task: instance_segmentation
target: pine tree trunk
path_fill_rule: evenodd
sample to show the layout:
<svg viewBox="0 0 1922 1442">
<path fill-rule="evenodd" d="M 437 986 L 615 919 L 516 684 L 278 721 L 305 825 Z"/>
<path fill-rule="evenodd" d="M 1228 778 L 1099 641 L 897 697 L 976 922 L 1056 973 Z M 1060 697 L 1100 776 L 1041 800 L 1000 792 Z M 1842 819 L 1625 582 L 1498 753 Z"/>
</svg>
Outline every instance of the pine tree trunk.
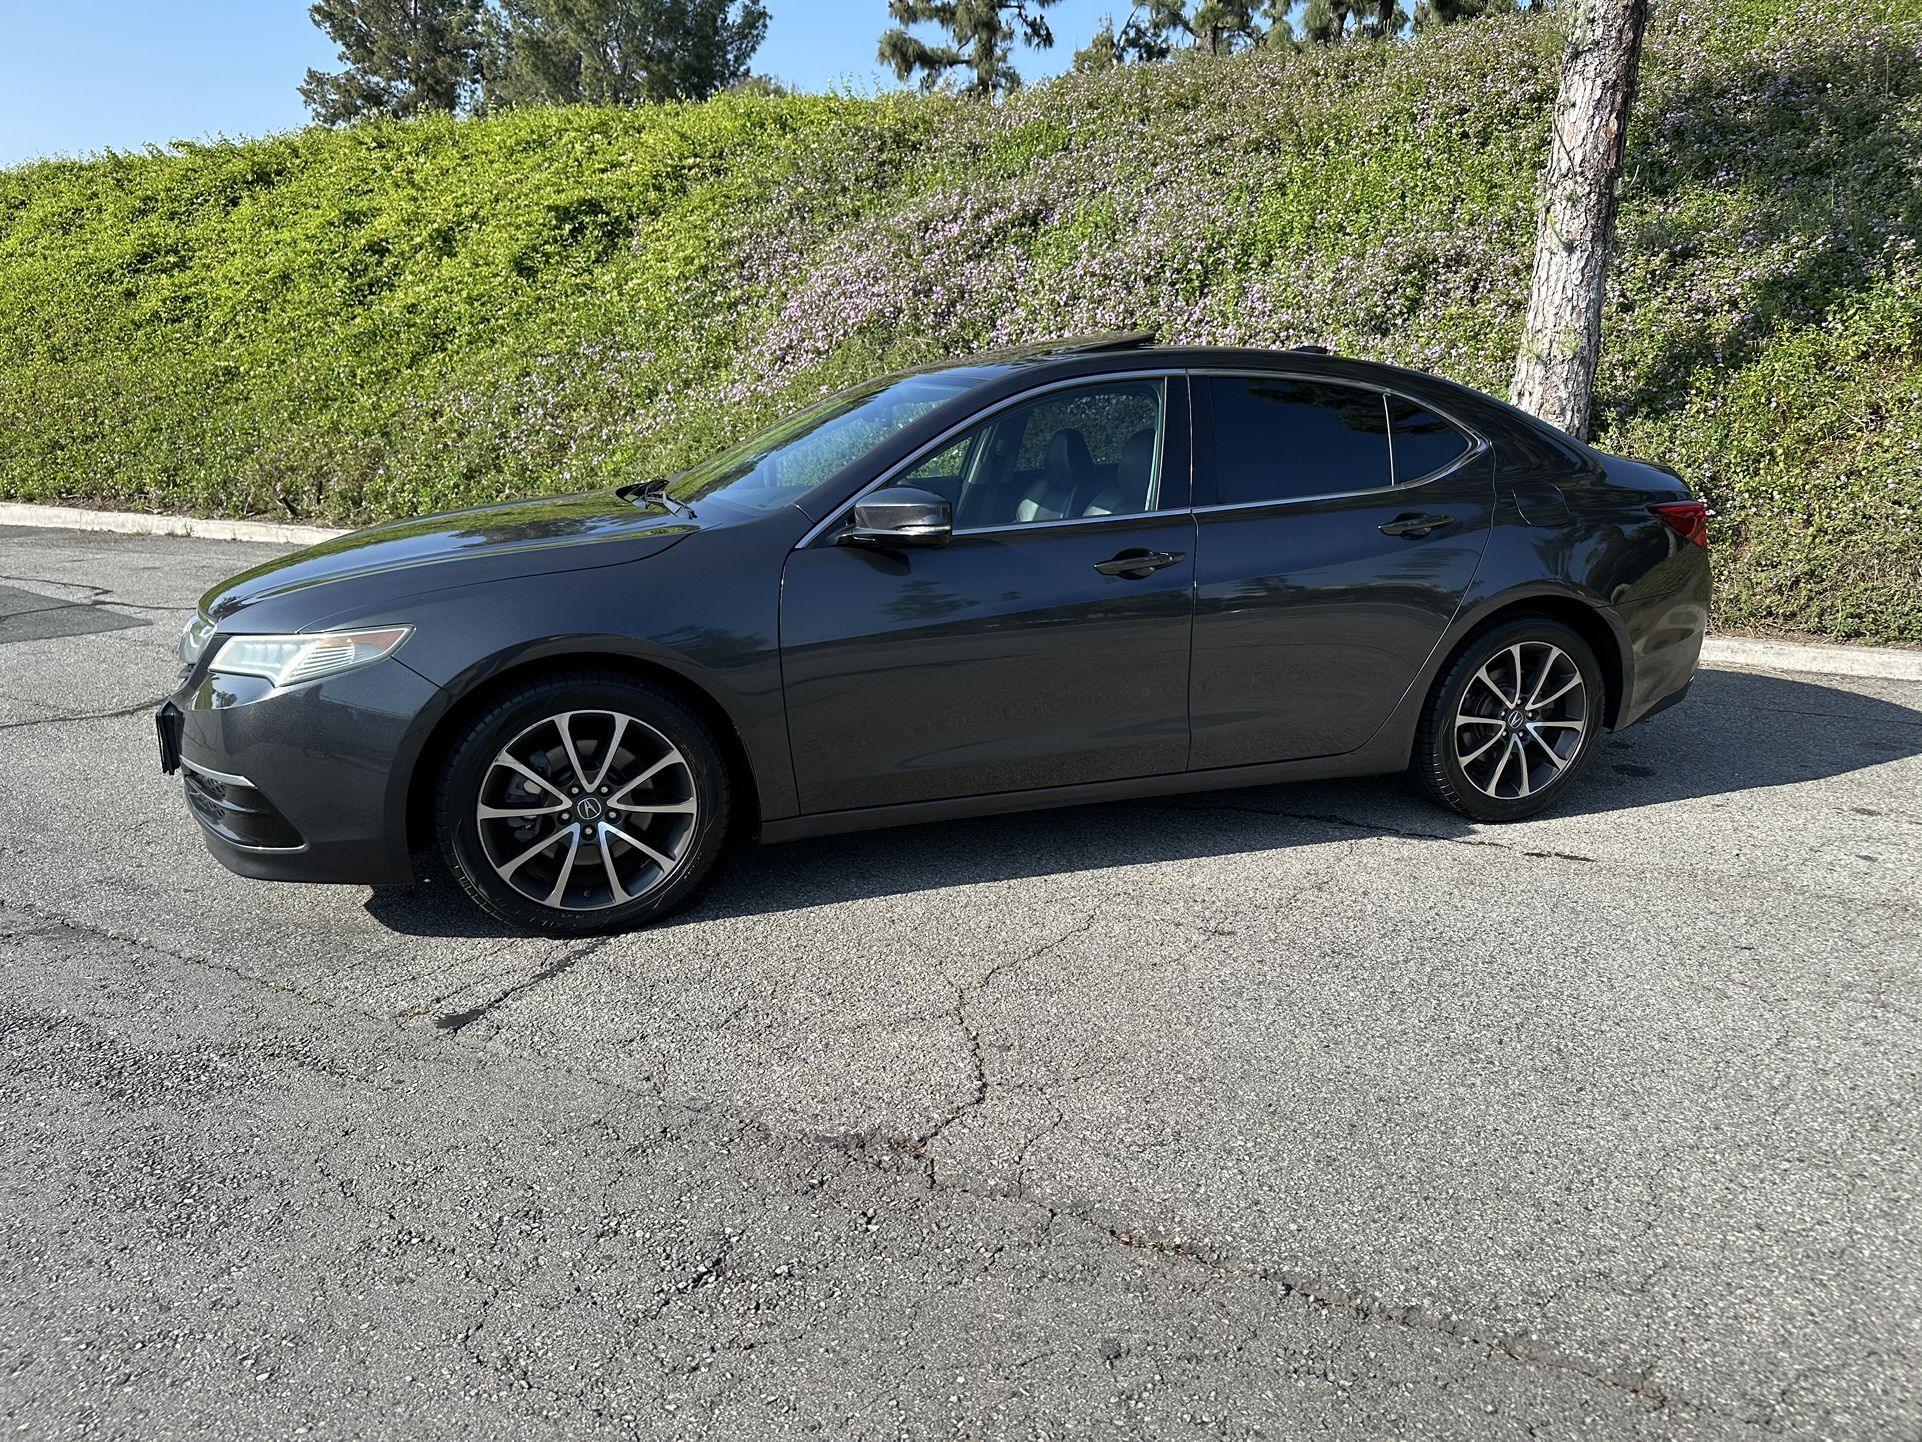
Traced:
<svg viewBox="0 0 1922 1442">
<path fill-rule="evenodd" d="M 1607 270 L 1612 252 L 1621 178 L 1648 0 L 1578 0 L 1568 7 L 1569 29 L 1543 194 L 1529 307 L 1511 392 L 1514 404 L 1579 437 L 1587 435 Z"/>
</svg>

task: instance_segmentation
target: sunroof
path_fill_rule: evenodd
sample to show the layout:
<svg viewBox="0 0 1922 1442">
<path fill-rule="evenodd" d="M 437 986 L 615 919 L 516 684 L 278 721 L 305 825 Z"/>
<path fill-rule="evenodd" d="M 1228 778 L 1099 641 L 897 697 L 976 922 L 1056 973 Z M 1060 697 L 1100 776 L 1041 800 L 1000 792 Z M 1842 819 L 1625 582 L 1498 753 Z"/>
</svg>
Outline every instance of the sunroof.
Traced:
<svg viewBox="0 0 1922 1442">
<path fill-rule="evenodd" d="M 1102 333 L 1066 338 L 1056 341 L 1040 343 L 1032 348 L 1035 352 L 1053 354 L 1089 353 L 1135 349 L 1156 344 L 1156 335 L 1152 331 Z"/>
</svg>

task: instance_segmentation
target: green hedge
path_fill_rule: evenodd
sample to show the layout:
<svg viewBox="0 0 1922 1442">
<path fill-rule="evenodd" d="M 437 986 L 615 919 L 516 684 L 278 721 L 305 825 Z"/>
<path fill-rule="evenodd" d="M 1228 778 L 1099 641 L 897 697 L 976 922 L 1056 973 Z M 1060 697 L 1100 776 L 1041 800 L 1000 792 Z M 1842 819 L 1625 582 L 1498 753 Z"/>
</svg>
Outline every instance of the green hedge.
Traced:
<svg viewBox="0 0 1922 1442">
<path fill-rule="evenodd" d="M 1285 345 L 1311 339 L 1505 390 L 1526 298 L 1535 192 L 1560 47 L 1551 17 L 1456 26 L 1412 43 L 1166 65 L 1062 80 L 994 106 L 946 99 L 733 98 L 637 111 L 522 111 L 484 120 L 397 123 L 0 170 L 0 494 L 26 499 L 352 522 L 661 473 L 823 390 L 884 368 L 1018 340 L 1096 329 L 1150 327 L 1169 339 Z M 1911 0 L 1882 5 L 1669 0 L 1653 21 L 1632 145 L 1597 414 L 1597 443 L 1673 463 L 1716 502 L 1721 624 L 1922 642 L 1922 170 L 1922 23 Z"/>
</svg>

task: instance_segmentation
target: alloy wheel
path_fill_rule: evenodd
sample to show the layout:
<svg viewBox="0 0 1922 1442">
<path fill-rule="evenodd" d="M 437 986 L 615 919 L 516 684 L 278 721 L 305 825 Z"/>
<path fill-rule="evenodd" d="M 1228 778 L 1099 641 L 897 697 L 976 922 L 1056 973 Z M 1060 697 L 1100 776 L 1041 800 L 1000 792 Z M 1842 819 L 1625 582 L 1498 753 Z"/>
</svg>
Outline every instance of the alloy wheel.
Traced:
<svg viewBox="0 0 1922 1442">
<path fill-rule="evenodd" d="M 1588 695 L 1580 667 L 1568 653 L 1550 642 L 1523 640 L 1497 651 L 1470 678 L 1453 723 L 1455 757 L 1465 778 L 1485 795 L 1504 802 L 1527 798 L 1551 786 L 1579 755 L 1589 730 Z"/>
<path fill-rule="evenodd" d="M 525 728 L 494 755 L 482 780 L 475 815 L 482 852 L 500 880 L 525 897 L 545 907 L 567 911 L 594 911 L 624 905 L 649 894 L 674 873 L 694 843 L 699 812 L 692 771 L 679 749 L 659 730 L 632 716 L 606 709 L 558 712 Z"/>
</svg>

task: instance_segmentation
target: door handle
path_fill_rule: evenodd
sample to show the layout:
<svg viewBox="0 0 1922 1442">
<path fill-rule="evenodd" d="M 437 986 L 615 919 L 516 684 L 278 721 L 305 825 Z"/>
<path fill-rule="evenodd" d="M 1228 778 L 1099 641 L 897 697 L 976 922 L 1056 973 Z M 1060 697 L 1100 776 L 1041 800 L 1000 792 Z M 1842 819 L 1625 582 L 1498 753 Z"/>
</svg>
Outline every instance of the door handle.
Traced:
<svg viewBox="0 0 1922 1442">
<path fill-rule="evenodd" d="M 1382 534 L 1390 536 L 1420 539 L 1434 531 L 1454 524 L 1455 518 L 1448 515 L 1405 513 L 1379 528 Z"/>
<path fill-rule="evenodd" d="M 1176 564 L 1186 558 L 1185 554 L 1155 550 L 1131 549 L 1121 552 L 1112 559 L 1095 564 L 1094 569 L 1100 574 L 1128 579 L 1142 579 L 1157 570 Z"/>
</svg>

